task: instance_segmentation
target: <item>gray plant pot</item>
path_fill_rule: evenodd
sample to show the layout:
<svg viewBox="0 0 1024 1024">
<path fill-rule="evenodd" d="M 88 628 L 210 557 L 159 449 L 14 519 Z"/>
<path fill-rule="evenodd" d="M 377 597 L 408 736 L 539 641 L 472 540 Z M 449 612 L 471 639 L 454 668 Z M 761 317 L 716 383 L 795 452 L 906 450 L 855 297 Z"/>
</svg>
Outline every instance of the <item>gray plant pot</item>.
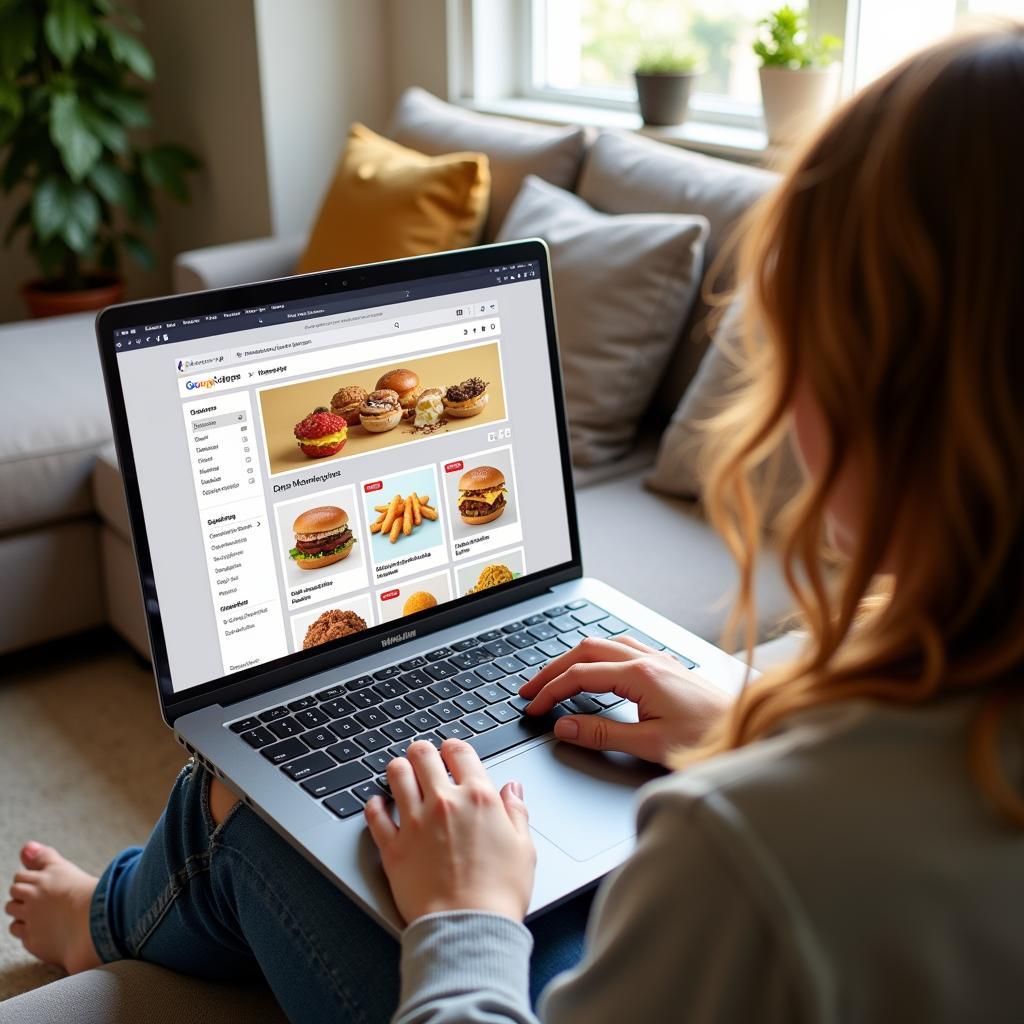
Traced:
<svg viewBox="0 0 1024 1024">
<path fill-rule="evenodd" d="M 655 126 L 681 125 L 686 119 L 688 106 L 694 80 L 698 77 L 698 72 L 690 72 L 674 74 L 645 74 L 637 72 L 635 75 L 640 113 L 645 124 Z"/>
</svg>

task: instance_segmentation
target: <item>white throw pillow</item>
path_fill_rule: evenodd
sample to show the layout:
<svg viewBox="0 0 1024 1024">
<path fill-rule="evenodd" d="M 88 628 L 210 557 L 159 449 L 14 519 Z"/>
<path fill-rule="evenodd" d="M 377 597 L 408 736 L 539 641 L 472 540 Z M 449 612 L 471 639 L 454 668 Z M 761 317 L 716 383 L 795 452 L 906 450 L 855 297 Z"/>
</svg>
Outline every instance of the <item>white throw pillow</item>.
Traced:
<svg viewBox="0 0 1024 1024">
<path fill-rule="evenodd" d="M 500 231 L 498 241 L 539 236 L 550 245 L 563 374 L 574 462 L 585 466 L 608 462 L 625 454 L 633 443 L 639 422 L 658 386 L 700 285 L 708 223 L 704 217 L 672 214 L 607 215 L 594 210 L 576 196 L 533 176 L 527 177 Z"/>
</svg>

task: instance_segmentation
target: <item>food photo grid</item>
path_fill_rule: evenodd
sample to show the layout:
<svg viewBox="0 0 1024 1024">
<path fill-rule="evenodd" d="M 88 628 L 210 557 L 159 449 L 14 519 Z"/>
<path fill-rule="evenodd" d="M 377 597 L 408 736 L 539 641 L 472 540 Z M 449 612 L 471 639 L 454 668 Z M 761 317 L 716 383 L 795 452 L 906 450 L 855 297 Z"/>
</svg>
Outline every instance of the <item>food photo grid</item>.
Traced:
<svg viewBox="0 0 1024 1024">
<path fill-rule="evenodd" d="M 303 469 L 311 465 L 362 455 L 468 427 L 503 421 L 507 415 L 498 342 L 490 342 L 440 354 L 404 360 L 401 365 L 387 364 L 266 388 L 257 392 L 269 472 L 271 476 Z"/>
<path fill-rule="evenodd" d="M 294 650 L 306 650 L 324 643 L 352 636 L 374 625 L 370 595 L 365 593 L 340 598 L 330 602 L 327 608 L 312 609 L 292 617 L 291 625 Z"/>
<path fill-rule="evenodd" d="M 348 485 L 275 504 L 277 553 L 281 565 L 289 609 L 321 602 L 368 587 L 366 539 L 360 527 L 357 514 L 358 504 L 354 486 Z"/>
<path fill-rule="evenodd" d="M 451 576 L 448 570 L 410 580 L 377 592 L 377 622 L 389 622 L 436 607 L 453 599 Z"/>
<path fill-rule="evenodd" d="M 478 561 L 457 565 L 455 569 L 457 597 L 477 593 L 509 583 L 523 575 L 526 571 L 524 549 L 520 548 L 494 554 Z"/>
<path fill-rule="evenodd" d="M 443 463 L 442 476 L 451 512 L 451 544 L 453 560 L 471 559 L 487 551 L 509 547 L 522 541 L 522 534 L 516 488 L 513 456 L 511 446 L 477 452 Z"/>
</svg>

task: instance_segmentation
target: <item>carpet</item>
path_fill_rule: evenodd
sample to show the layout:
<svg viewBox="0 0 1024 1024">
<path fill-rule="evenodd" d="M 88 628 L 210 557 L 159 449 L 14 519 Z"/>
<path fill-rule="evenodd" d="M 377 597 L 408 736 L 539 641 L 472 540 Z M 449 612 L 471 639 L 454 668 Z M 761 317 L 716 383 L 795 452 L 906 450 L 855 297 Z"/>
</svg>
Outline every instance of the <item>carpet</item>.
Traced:
<svg viewBox="0 0 1024 1024">
<path fill-rule="evenodd" d="M 93 874 L 99 874 L 116 852 L 127 845 L 144 843 L 186 756 L 160 718 L 152 672 L 124 643 L 105 633 L 71 640 L 0 660 L 0 877 L 4 898 L 18 863 L 19 846 L 31 838 L 50 844 Z M 62 974 L 33 960 L 6 929 L 0 929 L 0 1000 L 39 986 Z"/>
</svg>

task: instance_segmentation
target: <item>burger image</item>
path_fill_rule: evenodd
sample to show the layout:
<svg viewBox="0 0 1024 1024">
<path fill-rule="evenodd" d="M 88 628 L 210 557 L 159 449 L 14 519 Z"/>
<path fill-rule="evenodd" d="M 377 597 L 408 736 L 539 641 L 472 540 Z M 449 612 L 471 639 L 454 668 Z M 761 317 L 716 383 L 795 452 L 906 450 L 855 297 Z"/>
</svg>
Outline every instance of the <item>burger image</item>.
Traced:
<svg viewBox="0 0 1024 1024">
<path fill-rule="evenodd" d="M 450 417 L 461 418 L 467 418 L 477 415 L 482 412 L 489 399 L 486 391 L 488 383 L 477 377 L 472 377 L 459 384 L 448 387 L 444 395 L 443 404 L 446 415 Z"/>
<path fill-rule="evenodd" d="M 369 394 L 360 406 L 359 414 L 362 427 L 371 432 L 378 433 L 393 429 L 400 421 L 403 415 L 398 394 L 392 389 L 377 389 Z"/>
<path fill-rule="evenodd" d="M 479 466 L 464 473 L 458 481 L 459 495 L 457 501 L 457 505 L 462 521 L 468 525 L 482 525 L 492 522 L 501 516 L 505 510 L 506 504 L 505 496 L 507 492 L 506 483 L 503 473 L 497 468 L 489 466 Z"/>
<path fill-rule="evenodd" d="M 347 439 L 347 422 L 345 418 L 332 412 L 325 407 L 319 407 L 294 426 L 294 435 L 301 451 L 309 458 L 321 458 L 334 455 L 341 451 Z"/>
<path fill-rule="evenodd" d="M 409 615 L 438 606 L 438 602 L 435 596 L 428 592 L 422 591 L 418 591 L 409 596 L 404 604 L 403 611 L 403 615 Z"/>
<path fill-rule="evenodd" d="M 304 511 L 294 520 L 295 546 L 289 553 L 299 569 L 308 570 L 322 568 L 347 558 L 351 552 L 355 540 L 348 525 L 349 515 L 344 509 L 334 506 L 321 506 Z"/>
<path fill-rule="evenodd" d="M 307 628 L 303 643 L 303 650 L 325 643 L 352 635 L 367 628 L 367 622 L 353 611 L 332 609 L 324 612 Z"/>
<path fill-rule="evenodd" d="M 428 388 L 421 392 L 416 402 L 414 412 L 414 427 L 423 430 L 433 429 L 440 426 L 444 412 L 444 406 L 443 402 L 444 392 L 438 388 Z"/>
<path fill-rule="evenodd" d="M 418 375 L 412 370 L 401 368 L 387 372 L 377 381 L 376 388 L 380 390 L 391 390 L 397 393 L 402 410 L 402 418 L 411 419 L 415 413 L 416 402 L 420 392 L 420 381 Z"/>
<path fill-rule="evenodd" d="M 339 389 L 331 399 L 331 412 L 344 417 L 348 424 L 354 425 L 359 422 L 359 411 L 360 407 L 367 397 L 367 393 L 365 389 L 359 386 L 348 386 Z"/>
</svg>

